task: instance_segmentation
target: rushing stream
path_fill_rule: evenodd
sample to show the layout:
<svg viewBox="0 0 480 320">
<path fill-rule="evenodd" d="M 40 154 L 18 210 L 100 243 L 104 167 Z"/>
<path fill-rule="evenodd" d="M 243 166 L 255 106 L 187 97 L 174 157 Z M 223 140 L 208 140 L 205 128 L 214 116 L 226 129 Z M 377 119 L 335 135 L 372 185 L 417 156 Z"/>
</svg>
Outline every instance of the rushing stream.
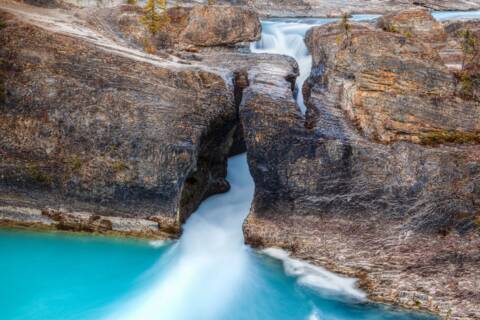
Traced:
<svg viewBox="0 0 480 320">
<path fill-rule="evenodd" d="M 205 201 L 186 223 L 181 240 L 174 242 L 150 242 L 70 235 L 59 233 L 38 233 L 4 230 L 0 232 L 0 318 L 5 320 L 14 319 L 102 319 L 220 320 L 319 319 L 431 319 L 431 316 L 392 309 L 386 306 L 369 303 L 362 291 L 356 288 L 355 280 L 338 276 L 325 270 L 288 257 L 284 252 L 274 249 L 259 253 L 244 245 L 242 230 L 242 224 L 249 210 L 253 195 L 254 187 L 244 154 L 229 160 L 228 178 L 232 187 L 228 193 L 214 196 Z M 287 54 L 298 60 L 301 72 L 297 83 L 300 88 L 310 69 L 310 58 L 303 42 L 304 32 L 313 25 L 331 21 L 331 19 L 290 19 L 263 22 L 263 39 L 252 46 L 252 51 Z M 355 20 L 370 19 L 374 16 L 354 16 Z M 304 109 L 302 97 L 298 95 L 299 106 Z M 439 17 L 451 17 L 446 13 L 438 13 Z"/>
</svg>

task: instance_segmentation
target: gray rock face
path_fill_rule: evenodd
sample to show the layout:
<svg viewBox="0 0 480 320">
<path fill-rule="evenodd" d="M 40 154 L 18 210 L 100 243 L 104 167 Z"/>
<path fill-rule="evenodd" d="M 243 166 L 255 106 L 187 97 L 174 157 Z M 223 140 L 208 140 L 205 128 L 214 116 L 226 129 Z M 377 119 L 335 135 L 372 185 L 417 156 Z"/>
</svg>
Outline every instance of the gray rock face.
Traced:
<svg viewBox="0 0 480 320">
<path fill-rule="evenodd" d="M 254 41 L 260 39 L 261 29 L 260 22 L 256 13 L 252 10 L 240 7 L 222 6 L 197 6 L 192 9 L 187 27 L 183 31 L 181 35 L 185 42 L 200 46 L 214 46 Z"/>
<path fill-rule="evenodd" d="M 19 192 L 28 194 L 33 185 L 44 194 L 40 200 L 58 206 L 59 196 L 65 204 L 70 198 L 93 205 L 99 211 L 112 211 L 119 215 L 168 216 L 174 225 L 184 221 L 202 199 L 210 194 L 228 190 L 228 184 L 224 179 L 226 172 L 226 161 L 235 128 L 236 113 L 231 86 L 222 76 L 198 68 L 172 64 L 155 65 L 151 63 L 138 61 L 107 52 L 84 41 L 56 34 L 19 22 L 13 18 L 6 21 L 7 27 L 1 31 L 3 70 L 7 76 L 5 85 L 7 93 L 0 122 L 2 159 L 0 167 L 2 192 Z"/>
<path fill-rule="evenodd" d="M 68 225 L 71 230 L 98 230 L 96 217 L 122 217 L 148 219 L 157 223 L 161 232 L 178 235 L 182 224 L 205 197 L 230 189 L 225 178 L 227 156 L 245 151 L 243 133 L 239 123 L 238 108 L 250 74 L 261 74 L 268 70 L 283 70 L 288 59 L 278 56 L 242 54 L 231 49 L 212 49 L 205 54 L 171 50 L 159 50 L 155 56 L 139 50 L 135 36 L 140 26 L 133 24 L 129 30 L 122 22 L 126 16 L 138 17 L 137 9 L 128 5 L 112 9 L 73 9 L 66 11 L 33 7 L 12 2 L 1 4 L 1 17 L 7 27 L 0 29 L 2 90 L 0 125 L 0 203 L 2 207 L 16 208 L 16 212 L 35 210 L 45 213 L 55 212 L 56 226 Z M 182 39 L 183 18 L 191 17 L 196 8 L 176 8 L 172 13 L 172 39 Z M 232 30 L 233 36 L 224 31 L 217 39 L 229 38 L 233 42 L 240 41 L 238 30 Z M 252 23 L 250 36 L 257 36 L 258 18 L 253 16 L 244 24 Z M 227 12 L 227 18 L 242 19 L 242 7 Z M 217 21 L 223 21 L 222 11 L 213 6 L 205 11 L 215 10 Z M 209 35 L 215 37 L 217 33 L 213 27 Z"/>
<path fill-rule="evenodd" d="M 458 270 L 457 276 L 463 279 L 478 279 L 479 274 L 474 266 L 478 258 L 478 217 L 480 210 L 480 149 L 479 145 L 480 105 L 474 100 L 461 98 L 456 90 L 454 75 L 448 71 L 434 46 L 422 44 L 420 40 L 394 32 L 387 32 L 369 25 L 353 24 L 347 35 L 338 23 L 312 28 L 305 39 L 313 57 L 312 72 L 303 89 L 307 110 L 305 119 L 293 100 L 290 86 L 284 80 L 283 89 L 265 97 L 246 92 L 240 110 L 249 163 L 256 187 L 251 213 L 244 227 L 246 242 L 259 247 L 279 246 L 289 249 L 297 256 L 361 278 L 363 284 L 375 299 L 419 306 L 446 314 L 450 308 L 454 317 L 480 316 L 478 296 L 467 294 L 474 288 L 475 284 L 468 284 L 461 288 L 444 290 L 446 283 L 456 280 L 447 270 Z M 461 251 L 469 262 L 445 259 L 435 260 L 435 251 L 449 256 Z M 421 266 L 425 271 L 420 276 L 415 270 Z M 429 245 L 419 245 L 419 240 Z"/>
</svg>

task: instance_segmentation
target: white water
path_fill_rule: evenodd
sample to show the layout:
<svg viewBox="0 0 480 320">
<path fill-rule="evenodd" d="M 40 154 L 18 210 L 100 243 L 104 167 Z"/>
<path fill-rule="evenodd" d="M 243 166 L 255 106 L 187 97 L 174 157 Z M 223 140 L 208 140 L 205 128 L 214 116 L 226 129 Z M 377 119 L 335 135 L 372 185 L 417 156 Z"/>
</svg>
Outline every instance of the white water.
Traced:
<svg viewBox="0 0 480 320">
<path fill-rule="evenodd" d="M 114 307 L 116 311 L 109 315 L 106 319 L 140 319 L 144 320 L 153 319 L 171 320 L 186 319 L 225 319 L 225 313 L 232 309 L 232 305 L 249 291 L 254 294 L 262 282 L 255 270 L 258 270 L 258 262 L 250 249 L 244 243 L 242 224 L 249 211 L 254 191 L 254 184 L 249 172 L 245 154 L 230 159 L 227 179 L 231 185 L 231 190 L 227 194 L 213 196 L 205 201 L 184 226 L 184 232 L 181 238 L 148 274 L 150 284 L 125 301 Z M 298 260 L 288 258 L 288 254 L 277 249 L 270 249 L 265 253 L 284 262 L 286 274 L 298 278 L 297 283 L 332 296 L 348 296 L 354 299 L 362 299 L 366 296 L 355 285 L 355 280 L 341 277 Z M 165 245 L 161 242 L 152 242 L 153 247 Z M 267 308 L 258 313 L 270 312 Z M 241 314 L 235 317 L 244 319 Z M 274 300 L 266 303 L 276 303 Z"/>
<path fill-rule="evenodd" d="M 366 293 L 356 287 L 356 279 L 343 277 L 328 271 L 323 268 L 315 266 L 303 261 L 290 257 L 288 252 L 277 248 L 269 248 L 262 251 L 273 258 L 283 261 L 283 263 L 286 274 L 297 277 L 299 283 L 322 292 L 325 294 L 343 295 L 345 297 L 352 297 L 358 300 L 362 300 L 366 299 Z"/>
<path fill-rule="evenodd" d="M 248 259 L 248 252 L 243 240 L 242 224 L 248 213 L 253 196 L 254 185 L 246 164 L 246 155 L 233 157 L 229 162 L 228 179 L 231 185 L 231 189 L 227 194 L 214 196 L 205 201 L 184 226 L 184 232 L 179 242 L 174 245 L 169 254 L 172 258 L 167 269 L 159 274 L 157 278 L 147 290 L 137 297 L 118 313 L 112 315 L 110 319 L 194 319 L 191 315 L 196 315 L 197 319 L 217 319 L 223 312 L 222 307 L 226 307 L 233 298 L 247 275 Z"/>
<path fill-rule="evenodd" d="M 309 76 L 312 65 L 312 60 L 304 41 L 304 37 L 308 29 L 314 26 L 336 21 L 338 19 L 324 18 L 320 19 L 295 19 L 273 20 L 266 21 L 262 23 L 262 40 L 251 44 L 251 52 L 262 53 L 282 54 L 292 57 L 297 61 L 299 68 L 299 75 L 296 81 L 297 92 L 296 97 L 297 102 L 302 112 L 306 111 L 302 93 L 302 88 L 305 81 Z M 377 15 L 355 15 L 351 20 L 359 21 L 370 20 L 379 16 Z"/>
</svg>

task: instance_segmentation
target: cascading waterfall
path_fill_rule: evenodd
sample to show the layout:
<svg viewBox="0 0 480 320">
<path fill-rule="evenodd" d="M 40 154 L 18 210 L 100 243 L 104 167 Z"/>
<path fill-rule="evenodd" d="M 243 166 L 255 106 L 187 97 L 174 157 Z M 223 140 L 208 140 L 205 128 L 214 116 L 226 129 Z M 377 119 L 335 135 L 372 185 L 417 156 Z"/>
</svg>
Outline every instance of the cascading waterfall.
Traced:
<svg viewBox="0 0 480 320">
<path fill-rule="evenodd" d="M 303 84 L 308 77 L 312 66 L 312 61 L 307 48 L 304 42 L 304 38 L 307 31 L 313 26 L 336 21 L 336 19 L 330 18 L 322 19 L 297 19 L 273 20 L 262 22 L 262 40 L 251 44 L 251 51 L 259 53 L 283 54 L 294 58 L 297 62 L 299 67 L 299 75 L 296 81 L 296 100 L 303 114 L 306 110 L 303 98 L 302 91 Z M 362 21 L 371 20 L 379 16 L 377 15 L 354 15 L 351 20 L 358 21 Z"/>
<path fill-rule="evenodd" d="M 181 239 L 173 243 L 152 242 L 151 246 L 123 243 L 115 243 L 111 240 L 79 240 L 60 235 L 53 236 L 39 235 L 34 236 L 0 232 L 0 237 L 3 241 L 0 247 L 0 267 L 7 272 L 0 273 L 0 283 L 6 283 L 22 296 L 11 298 L 10 292 L 0 290 L 0 303 L 3 318 L 15 319 L 19 309 L 25 314 L 40 319 L 136 319 L 189 320 L 312 319 L 332 320 L 347 319 L 432 319 L 431 316 L 391 309 L 385 306 L 368 303 L 363 292 L 356 288 L 354 279 L 344 278 L 323 269 L 289 257 L 287 253 L 278 249 L 268 249 L 258 253 L 244 244 L 242 224 L 249 211 L 254 191 L 254 184 L 250 175 L 245 154 L 229 159 L 227 177 L 232 187 L 228 193 L 211 197 L 205 201 L 186 223 Z M 252 51 L 290 55 L 297 60 L 301 73 L 297 80 L 297 92 L 301 90 L 303 83 L 310 73 L 311 59 L 303 41 L 304 33 L 314 25 L 330 22 L 334 19 L 283 19 L 263 22 L 263 39 L 252 45 Z M 438 19 L 480 16 L 480 12 L 468 13 L 439 13 L 434 14 Z M 301 110 L 305 111 L 302 94 L 297 94 L 297 100 Z M 352 20 L 368 20 L 376 16 L 356 15 Z M 74 277 L 60 276 L 72 268 Z M 40 302 L 38 292 L 29 295 L 28 288 L 32 291 L 43 290 Z M 7 298 L 14 302 L 1 305 Z M 16 274 L 21 281 L 13 282 Z M 127 286 L 122 283 L 134 278 Z M 27 247 L 31 252 L 23 254 Z"/>
<path fill-rule="evenodd" d="M 109 319 L 221 319 L 227 307 L 241 287 L 244 280 L 247 276 L 247 269 L 249 257 L 243 241 L 242 224 L 248 212 L 249 206 L 253 198 L 254 185 L 246 164 L 246 158 L 244 154 L 229 160 L 229 172 L 228 179 L 231 184 L 231 189 L 227 194 L 214 196 L 205 201 L 185 225 L 182 237 L 171 249 L 168 255 L 172 257 L 167 268 L 152 279 L 153 283 L 144 292 L 130 302 L 126 309 L 114 314 Z"/>
</svg>

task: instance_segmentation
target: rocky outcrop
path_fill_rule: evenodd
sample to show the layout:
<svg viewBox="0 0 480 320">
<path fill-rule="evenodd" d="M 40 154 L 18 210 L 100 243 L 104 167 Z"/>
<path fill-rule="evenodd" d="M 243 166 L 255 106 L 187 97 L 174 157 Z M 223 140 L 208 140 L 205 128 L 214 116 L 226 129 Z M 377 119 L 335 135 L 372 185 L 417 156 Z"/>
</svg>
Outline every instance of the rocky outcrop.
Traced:
<svg viewBox="0 0 480 320">
<path fill-rule="evenodd" d="M 438 50 L 446 46 L 447 34 L 441 23 L 434 19 L 429 10 L 425 9 L 411 9 L 390 13 L 379 18 L 377 22 L 377 27 L 385 31 L 401 34 L 407 38 L 413 38 L 423 44 L 429 45 Z"/>
<path fill-rule="evenodd" d="M 317 79 L 324 87 L 327 95 L 335 94 L 341 107 L 349 118 L 362 133 L 370 139 L 384 143 L 403 140 L 421 143 L 426 142 L 433 135 L 448 132 L 454 135 L 473 135 L 480 130 L 480 105 L 474 101 L 462 99 L 457 93 L 455 77 L 445 66 L 437 52 L 428 45 L 424 45 L 427 35 L 407 37 L 395 32 L 363 29 L 363 25 L 354 27 L 352 35 L 346 35 L 334 24 L 312 29 L 306 36 L 306 43 L 313 53 L 315 69 L 322 69 L 322 76 Z"/>
<path fill-rule="evenodd" d="M 134 43 L 113 21 L 122 21 L 122 14 L 133 12 L 131 7 L 123 6 L 108 13 L 104 10 L 91 9 L 66 11 L 43 9 L 8 1 L 2 4 L 1 18 L 5 26 L 0 31 L 3 90 L 0 121 L 0 178 L 1 205 L 21 212 L 31 210 L 57 213 L 47 217 L 54 220 L 57 227 L 66 226 L 71 230 L 109 231 L 108 218 L 97 227 L 97 223 L 106 217 L 146 219 L 157 225 L 158 234 L 178 235 L 182 224 L 205 197 L 230 189 L 225 178 L 227 156 L 243 151 L 242 134 L 238 127 L 238 107 L 241 91 L 237 78 L 240 71 L 247 72 L 257 59 L 237 53 L 211 52 L 205 56 L 173 51 L 158 51 L 156 56 L 137 50 Z M 226 12 L 230 15 L 225 18 L 217 7 L 199 10 L 210 18 L 213 9 L 217 22 L 232 19 L 240 29 L 219 34 L 214 22 L 209 33 L 209 44 L 214 45 L 247 40 L 258 36 L 258 18 L 250 11 L 239 8 Z M 242 10 L 249 14 L 246 24 L 253 23 L 252 27 L 241 28 Z M 271 66 L 280 61 L 259 56 L 258 63 L 268 60 Z M 183 10 L 193 19 L 196 8 Z M 178 39 L 183 38 L 182 31 L 176 30 Z M 189 39 L 197 39 L 190 31 Z"/>
<path fill-rule="evenodd" d="M 113 212 L 119 215 L 166 216 L 170 218 L 168 229 L 183 222 L 203 198 L 211 194 L 228 190 L 228 184 L 224 179 L 226 172 L 226 161 L 235 128 L 236 110 L 231 89 L 222 77 L 197 67 L 186 68 L 175 64 L 155 65 L 112 54 L 83 41 L 52 33 L 18 21 L 14 18 L 6 18 L 6 28 L 1 32 L 3 69 L 7 76 L 5 85 L 7 93 L 0 122 L 2 162 L 0 166 L 2 193 L 38 194 L 39 203 L 56 207 L 63 203 L 68 207 L 85 209 L 88 203 L 99 213 Z M 80 201 L 76 205 L 70 198 Z"/>
<path fill-rule="evenodd" d="M 168 23 L 161 24 L 159 29 L 153 36 L 140 21 L 144 13 L 142 7 L 135 5 L 121 5 L 117 7 L 105 9 L 95 9 L 83 10 L 82 15 L 91 25 L 111 35 L 113 29 L 114 36 L 118 35 L 129 43 L 142 49 L 151 47 L 157 50 L 166 49 L 175 49 L 197 51 L 204 47 L 232 46 L 259 39 L 261 32 L 261 25 L 257 14 L 252 10 L 242 6 L 225 6 L 217 5 L 186 7 L 177 6 L 167 9 Z"/>
<path fill-rule="evenodd" d="M 139 8 L 125 5 L 107 10 L 90 8 L 62 10 L 44 9 L 6 0 L 1 6 L 1 17 L 6 27 L 0 31 L 3 88 L 2 115 L 0 119 L 0 175 L 0 207 L 0 219 L 5 224 L 45 226 L 50 228 L 109 233 L 119 232 L 161 237 L 178 236 L 182 224 L 205 197 L 228 190 L 229 186 L 225 178 L 227 157 L 245 151 L 242 126 L 239 122 L 238 107 L 251 78 L 269 78 L 266 71 L 282 73 L 291 68 L 292 59 L 280 56 L 244 54 L 230 48 L 216 46 L 219 41 L 232 43 L 258 37 L 258 18 L 249 10 L 238 7 L 224 13 L 217 7 L 199 8 L 210 19 L 215 11 L 216 21 L 232 20 L 240 29 L 230 30 L 233 34 L 211 27 L 208 41 L 215 46 L 204 52 L 191 53 L 191 43 L 186 47 L 181 40 L 195 9 L 178 7 L 169 10 L 170 19 L 171 46 L 164 47 L 157 42 L 155 55 L 146 53 L 137 41 L 143 36 L 144 25 L 138 24 Z"/>
<path fill-rule="evenodd" d="M 353 24 L 347 29 L 336 23 L 313 28 L 305 39 L 313 58 L 312 72 L 303 89 L 307 110 L 305 119 L 291 97 L 290 102 L 273 101 L 245 93 L 240 110 L 250 168 L 256 187 L 253 205 L 244 229 L 247 242 L 258 247 L 278 246 L 291 250 L 296 256 L 350 275 L 359 277 L 373 299 L 426 309 L 458 319 L 473 319 L 480 316 L 480 301 L 475 289 L 480 275 L 475 265 L 479 263 L 480 161 L 479 134 L 480 104 L 457 93 L 455 76 L 447 68 L 433 45 L 426 45 L 420 39 L 362 24 Z M 288 96 L 289 87 L 285 82 L 282 94 Z"/>
</svg>

